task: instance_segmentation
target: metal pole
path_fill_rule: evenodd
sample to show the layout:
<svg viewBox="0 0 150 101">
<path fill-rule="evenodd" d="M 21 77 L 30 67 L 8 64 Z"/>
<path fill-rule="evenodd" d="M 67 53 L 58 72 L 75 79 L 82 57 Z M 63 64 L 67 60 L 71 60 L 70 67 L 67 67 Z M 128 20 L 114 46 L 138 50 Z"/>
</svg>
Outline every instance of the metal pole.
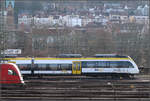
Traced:
<svg viewBox="0 0 150 101">
<path fill-rule="evenodd" d="M 0 3 L 1 5 L 0 5 L 0 63 L 3 63 L 4 62 L 3 59 L 5 54 L 4 54 L 4 50 L 5 50 L 5 32 L 7 31 L 5 30 L 5 15 L 4 15 L 4 11 L 5 11 L 5 0 L 0 0 Z M 1 84 L 0 84 L 0 100 L 2 101 L 2 99 L 1 99 Z M 3 54 L 1 54 L 3 52 Z M 1 77 L 1 74 L 0 74 Z M 0 66 L 2 66 L 0 65 Z M 0 70 L 0 71 L 2 71 Z M 1 68 L 0 68 L 1 69 Z"/>
<path fill-rule="evenodd" d="M 5 56 L 4 49 L 5 51 L 5 41 L 6 27 L 6 15 L 4 14 L 5 12 L 5 0 L 1 0 L 0 2 L 1 6 L 0 11 L 1 12 L 0 15 L 0 61 L 1 63 L 4 62 L 3 59 Z M 4 54 L 1 54 L 2 53 Z"/>
</svg>

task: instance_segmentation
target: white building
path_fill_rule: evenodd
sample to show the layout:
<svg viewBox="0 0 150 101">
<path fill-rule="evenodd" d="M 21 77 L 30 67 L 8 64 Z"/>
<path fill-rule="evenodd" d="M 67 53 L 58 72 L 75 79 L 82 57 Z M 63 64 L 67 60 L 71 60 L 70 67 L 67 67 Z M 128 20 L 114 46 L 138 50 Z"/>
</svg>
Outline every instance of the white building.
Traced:
<svg viewBox="0 0 150 101">
<path fill-rule="evenodd" d="M 149 14 L 149 6 L 147 4 L 143 7 L 142 12 L 142 14 L 146 16 L 150 15 Z"/>
<path fill-rule="evenodd" d="M 93 21 L 89 18 L 87 17 L 82 17 L 82 22 L 81 22 L 83 27 L 87 25 L 89 23 Z"/>
<path fill-rule="evenodd" d="M 79 15 L 68 15 L 64 16 L 62 20 L 64 21 L 62 22 L 66 24 L 64 25 L 71 27 L 78 26 L 82 26 L 82 21 L 80 17 L 79 19 Z"/>
<path fill-rule="evenodd" d="M 149 16 L 134 16 L 134 18 L 136 22 L 136 23 L 143 24 L 148 24 L 149 18 Z"/>
</svg>

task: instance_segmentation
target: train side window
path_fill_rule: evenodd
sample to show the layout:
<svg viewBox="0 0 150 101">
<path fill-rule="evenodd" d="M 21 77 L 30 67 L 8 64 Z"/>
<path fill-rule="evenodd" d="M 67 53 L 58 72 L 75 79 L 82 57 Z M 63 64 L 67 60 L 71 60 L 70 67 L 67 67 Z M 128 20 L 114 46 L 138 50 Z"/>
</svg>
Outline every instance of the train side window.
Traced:
<svg viewBox="0 0 150 101">
<path fill-rule="evenodd" d="M 82 68 L 96 68 L 97 66 L 97 61 L 82 61 Z"/>
<path fill-rule="evenodd" d="M 126 68 L 124 66 L 124 62 L 120 61 L 118 61 L 118 68 Z"/>
<path fill-rule="evenodd" d="M 84 60 L 82 63 L 82 68 L 86 68 L 87 66 L 87 64 Z"/>
<path fill-rule="evenodd" d="M 57 64 L 57 70 L 62 70 L 61 65 L 59 64 Z"/>
<path fill-rule="evenodd" d="M 30 70 L 31 68 L 31 64 L 17 64 L 21 71 L 22 70 Z"/>
<path fill-rule="evenodd" d="M 126 61 L 117 61 L 118 65 L 118 68 L 133 68 L 133 66 L 130 62 Z"/>
<path fill-rule="evenodd" d="M 69 69 L 72 70 L 72 64 L 69 64 Z"/>
<path fill-rule="evenodd" d="M 31 64 L 27 64 L 27 68 L 30 69 L 31 68 Z"/>
<path fill-rule="evenodd" d="M 46 64 L 38 64 L 38 69 L 42 70 L 46 70 Z"/>
<path fill-rule="evenodd" d="M 50 70 L 50 69 L 49 66 L 50 68 L 49 64 L 46 64 L 46 70 Z"/>
<path fill-rule="evenodd" d="M 90 68 L 95 68 L 96 66 L 96 62 L 94 61 L 87 61 L 87 67 Z"/>
<path fill-rule="evenodd" d="M 107 61 L 98 61 L 97 66 L 100 68 L 108 68 L 109 66 L 109 62 Z"/>
<path fill-rule="evenodd" d="M 20 64 L 17 65 L 21 71 L 23 68 Z"/>
<path fill-rule="evenodd" d="M 39 70 L 38 64 L 34 64 L 34 70 Z"/>
<path fill-rule="evenodd" d="M 134 67 L 130 62 L 126 61 L 125 61 L 123 65 L 124 68 L 134 68 Z"/>
<path fill-rule="evenodd" d="M 58 64 L 50 64 L 50 69 L 53 70 L 57 70 L 58 66 Z"/>
<path fill-rule="evenodd" d="M 110 62 L 109 66 L 110 64 L 110 68 L 118 68 L 118 61 L 110 61 L 109 64 Z"/>
<path fill-rule="evenodd" d="M 72 66 L 71 64 L 60 64 L 61 71 L 62 70 L 71 70 Z"/>
</svg>

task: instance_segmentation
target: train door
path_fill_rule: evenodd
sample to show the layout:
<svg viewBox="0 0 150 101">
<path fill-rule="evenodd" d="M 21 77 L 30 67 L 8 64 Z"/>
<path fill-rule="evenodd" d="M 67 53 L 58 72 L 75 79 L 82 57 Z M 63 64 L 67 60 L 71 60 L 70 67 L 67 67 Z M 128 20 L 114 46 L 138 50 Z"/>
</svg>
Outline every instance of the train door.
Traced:
<svg viewBox="0 0 150 101">
<path fill-rule="evenodd" d="M 77 75 L 81 74 L 81 62 L 79 61 L 74 61 L 72 67 L 72 74 L 79 74 Z"/>
</svg>

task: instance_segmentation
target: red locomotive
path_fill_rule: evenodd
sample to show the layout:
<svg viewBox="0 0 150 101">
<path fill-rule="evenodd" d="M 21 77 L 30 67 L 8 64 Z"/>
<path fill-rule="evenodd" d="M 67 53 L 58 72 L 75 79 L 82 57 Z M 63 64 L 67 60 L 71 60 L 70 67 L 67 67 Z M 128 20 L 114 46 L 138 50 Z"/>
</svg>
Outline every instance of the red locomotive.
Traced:
<svg viewBox="0 0 150 101">
<path fill-rule="evenodd" d="M 4 85 L 11 84 L 23 84 L 24 85 L 23 77 L 22 76 L 19 69 L 16 64 L 10 63 L 1 63 L 0 66 L 0 84 Z"/>
</svg>

